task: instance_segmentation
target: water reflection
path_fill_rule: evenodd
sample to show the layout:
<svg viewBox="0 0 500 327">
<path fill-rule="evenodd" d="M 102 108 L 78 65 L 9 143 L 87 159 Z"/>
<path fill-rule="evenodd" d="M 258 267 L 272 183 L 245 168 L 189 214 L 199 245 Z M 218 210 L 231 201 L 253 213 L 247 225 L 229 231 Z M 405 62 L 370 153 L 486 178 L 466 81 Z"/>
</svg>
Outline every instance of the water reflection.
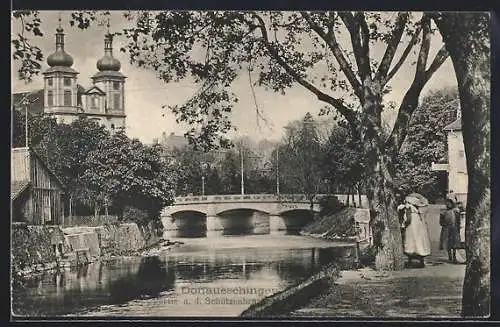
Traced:
<svg viewBox="0 0 500 327">
<path fill-rule="evenodd" d="M 13 301 L 15 314 L 34 316 L 53 316 L 71 314 L 81 315 L 132 316 L 142 315 L 149 316 L 236 316 L 251 304 L 264 296 L 256 293 L 251 295 L 194 295 L 185 291 L 209 287 L 213 289 L 222 290 L 240 287 L 253 289 L 278 291 L 299 280 L 307 277 L 324 264 L 343 257 L 343 251 L 336 248 L 238 248 L 227 249 L 207 248 L 200 250 L 191 250 L 187 247 L 155 257 L 125 257 L 103 262 L 98 262 L 76 269 L 67 270 L 59 274 L 48 274 L 37 279 L 31 280 L 23 287 L 14 288 Z M 237 305 L 226 303 L 238 299 Z M 185 303 L 197 303 L 189 306 Z M 239 236 L 233 241 L 238 242 Z"/>
</svg>

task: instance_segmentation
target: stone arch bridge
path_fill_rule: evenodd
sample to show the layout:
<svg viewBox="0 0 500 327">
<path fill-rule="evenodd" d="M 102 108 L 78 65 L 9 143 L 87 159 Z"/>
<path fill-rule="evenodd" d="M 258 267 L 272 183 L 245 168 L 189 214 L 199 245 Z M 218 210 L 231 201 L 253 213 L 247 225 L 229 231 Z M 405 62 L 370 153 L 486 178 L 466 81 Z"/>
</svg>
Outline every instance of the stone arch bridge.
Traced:
<svg viewBox="0 0 500 327">
<path fill-rule="evenodd" d="M 305 195 L 297 194 L 248 194 L 244 195 L 219 195 L 176 197 L 173 205 L 165 208 L 162 213 L 162 220 L 165 232 L 165 238 L 175 237 L 180 231 L 199 230 L 205 231 L 207 236 L 220 235 L 231 229 L 240 229 L 251 230 L 256 233 L 282 234 L 293 231 L 297 231 L 312 220 L 311 203 Z M 312 212 L 320 212 L 319 199 L 325 195 L 320 194 L 313 198 Z M 346 200 L 346 195 L 336 195 L 341 202 Z"/>
</svg>

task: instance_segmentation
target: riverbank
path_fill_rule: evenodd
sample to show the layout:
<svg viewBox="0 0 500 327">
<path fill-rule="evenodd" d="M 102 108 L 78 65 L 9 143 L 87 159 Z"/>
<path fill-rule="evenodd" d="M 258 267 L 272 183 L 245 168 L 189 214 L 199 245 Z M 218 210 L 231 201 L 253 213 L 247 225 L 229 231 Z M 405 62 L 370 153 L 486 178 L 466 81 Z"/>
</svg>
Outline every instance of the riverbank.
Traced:
<svg viewBox="0 0 500 327">
<path fill-rule="evenodd" d="M 388 272 L 380 272 L 368 267 L 349 270 L 342 270 L 329 277 L 323 273 L 312 276 L 309 280 L 313 280 L 322 276 L 328 280 L 328 284 L 315 285 L 306 281 L 294 286 L 305 294 L 314 294 L 296 305 L 291 306 L 286 302 L 294 302 L 295 295 L 292 288 L 286 298 L 277 294 L 266 299 L 241 316 L 250 317 L 301 318 L 315 317 L 344 318 L 460 318 L 463 281 L 465 274 L 465 265 L 448 263 L 446 251 L 439 251 L 435 235 L 439 229 L 434 227 L 437 223 L 440 206 L 432 206 L 428 212 L 426 219 L 430 228 L 432 254 L 426 258 L 426 266 L 422 268 L 406 268 L 402 271 Z M 265 309 L 270 306 L 261 306 L 274 301 L 278 302 L 273 310 Z"/>
<path fill-rule="evenodd" d="M 153 256 L 182 244 L 182 242 L 174 242 L 158 237 L 159 233 L 152 225 L 140 226 L 134 223 L 112 224 L 94 227 L 76 227 L 62 228 L 58 226 L 32 226 L 17 223 L 12 226 L 12 278 L 14 282 L 31 278 L 47 272 L 68 268 L 101 260 L 107 260 L 122 256 Z"/>
<path fill-rule="evenodd" d="M 399 318 L 460 318 L 463 279 L 465 274 L 465 265 L 460 265 L 448 263 L 441 257 L 435 257 L 428 260 L 425 268 L 416 268 L 393 272 L 379 272 L 369 268 L 340 272 L 340 277 L 320 296 L 314 297 L 307 304 L 278 316 L 285 317 L 326 317 Z"/>
<path fill-rule="evenodd" d="M 269 297 L 242 313 L 241 317 L 304 318 L 326 317 L 333 318 L 433 318 L 460 318 L 462 293 L 462 288 L 465 272 L 465 265 L 449 263 L 441 254 L 428 259 L 425 268 L 408 268 L 401 271 L 391 272 L 380 272 L 370 268 L 336 271 L 329 268 L 282 292 Z"/>
</svg>

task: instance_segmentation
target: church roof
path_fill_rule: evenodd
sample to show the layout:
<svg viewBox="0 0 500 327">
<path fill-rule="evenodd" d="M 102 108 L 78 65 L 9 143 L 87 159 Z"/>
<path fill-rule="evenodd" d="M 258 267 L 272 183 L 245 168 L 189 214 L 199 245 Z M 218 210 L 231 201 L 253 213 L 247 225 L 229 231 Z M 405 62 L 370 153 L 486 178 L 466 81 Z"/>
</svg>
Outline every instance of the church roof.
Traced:
<svg viewBox="0 0 500 327">
<path fill-rule="evenodd" d="M 88 94 L 95 93 L 91 91 L 96 91 L 98 93 L 102 95 L 104 95 L 106 94 L 103 90 L 96 86 L 92 86 L 83 91 L 82 94 Z"/>
<path fill-rule="evenodd" d="M 461 130 L 462 126 L 461 125 L 461 118 L 457 118 L 457 119 L 448 125 L 444 127 L 444 130 L 447 131 L 457 130 Z"/>
<path fill-rule="evenodd" d="M 44 71 L 43 75 L 44 74 L 55 72 L 62 72 L 67 73 L 78 74 L 78 72 L 72 68 L 71 67 L 59 66 L 53 66 L 55 67 L 51 67 Z"/>
<path fill-rule="evenodd" d="M 107 70 L 109 71 L 100 71 L 93 75 L 92 78 L 93 79 L 101 77 L 112 77 L 123 78 L 127 78 L 121 72 L 117 71 L 111 71 Z"/>
</svg>

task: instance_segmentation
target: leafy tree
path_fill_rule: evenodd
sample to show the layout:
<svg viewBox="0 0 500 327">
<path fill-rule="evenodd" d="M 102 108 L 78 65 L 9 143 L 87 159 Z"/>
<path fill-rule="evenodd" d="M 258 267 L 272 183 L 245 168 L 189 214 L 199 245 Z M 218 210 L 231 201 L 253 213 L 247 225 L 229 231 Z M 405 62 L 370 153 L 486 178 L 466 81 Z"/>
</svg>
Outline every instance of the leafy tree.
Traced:
<svg viewBox="0 0 500 327">
<path fill-rule="evenodd" d="M 355 190 L 361 195 L 363 183 L 367 176 L 362 144 L 361 146 L 359 139 L 354 138 L 349 128 L 340 124 L 333 129 L 327 143 L 323 146 L 323 150 L 320 159 L 322 172 L 325 178 L 338 189 L 348 194 L 348 202 L 349 200 L 349 194 L 354 194 Z M 360 198 L 357 203 L 361 203 Z"/>
<path fill-rule="evenodd" d="M 175 160 L 179 174 L 177 181 L 176 191 L 176 195 L 201 194 L 201 189 L 202 177 L 204 174 L 204 165 L 207 164 L 207 154 L 197 151 L 190 146 L 184 146 L 186 147 L 172 149 L 171 155 Z"/>
<path fill-rule="evenodd" d="M 435 200 L 442 197 L 446 190 L 446 180 L 435 172 L 431 170 L 431 164 L 446 161 L 447 155 L 447 146 L 446 134 L 443 128 L 457 118 L 456 113 L 459 107 L 458 92 L 454 89 L 445 89 L 432 92 L 423 99 L 422 103 L 412 116 L 408 129 L 408 134 L 397 160 L 396 164 L 395 185 L 403 194 L 407 194 L 411 192 L 419 192 L 431 200 Z"/>
<path fill-rule="evenodd" d="M 87 184 L 90 190 L 99 196 L 95 198 L 106 204 L 106 200 L 111 200 L 123 216 L 123 211 L 126 206 L 132 206 L 147 212 L 151 220 L 157 219 L 161 209 L 173 202 L 175 183 L 175 173 L 164 158 L 161 146 L 146 146 L 136 139 L 130 140 L 123 132 L 119 132 L 100 142 L 98 148 L 89 154 L 85 164 L 93 168 L 86 170 L 82 178 Z"/>
<path fill-rule="evenodd" d="M 286 178 L 285 179 L 291 187 L 299 193 L 304 194 L 311 203 L 311 211 L 314 199 L 318 193 L 323 180 L 319 165 L 321 149 L 316 130 L 315 121 L 310 113 L 306 113 L 303 119 L 298 126 L 295 122 L 288 126 L 287 137 L 283 146 L 282 152 L 285 160 L 282 160 L 282 170 Z"/>
<path fill-rule="evenodd" d="M 240 155 L 238 151 L 232 149 L 225 152 L 220 163 L 218 166 L 218 170 L 221 182 L 221 194 L 240 194 L 241 175 L 240 160 Z"/>
</svg>

